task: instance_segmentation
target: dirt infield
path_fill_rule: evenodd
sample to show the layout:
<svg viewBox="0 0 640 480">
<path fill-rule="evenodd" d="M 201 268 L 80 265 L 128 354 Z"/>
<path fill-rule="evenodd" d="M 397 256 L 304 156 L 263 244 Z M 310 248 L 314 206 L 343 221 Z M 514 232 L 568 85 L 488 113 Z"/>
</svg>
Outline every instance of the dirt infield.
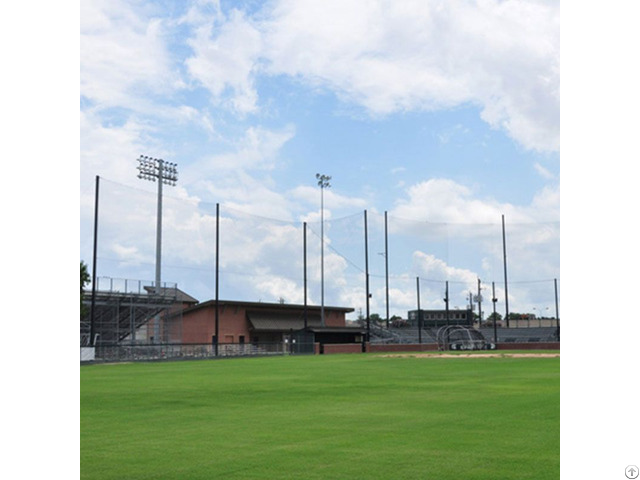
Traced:
<svg viewBox="0 0 640 480">
<path fill-rule="evenodd" d="M 457 354 L 435 353 L 408 353 L 404 354 L 396 354 L 382 355 L 385 357 L 391 357 L 400 358 L 404 357 L 423 358 L 555 358 L 560 357 L 560 353 L 495 353 Z"/>
</svg>

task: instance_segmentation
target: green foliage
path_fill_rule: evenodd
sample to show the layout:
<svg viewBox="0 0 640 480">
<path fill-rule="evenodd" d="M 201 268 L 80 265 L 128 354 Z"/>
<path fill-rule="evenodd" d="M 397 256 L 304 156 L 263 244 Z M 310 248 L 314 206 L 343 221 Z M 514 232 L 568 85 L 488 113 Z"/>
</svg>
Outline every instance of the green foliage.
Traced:
<svg viewBox="0 0 640 480">
<path fill-rule="evenodd" d="M 83 304 L 84 290 L 86 285 L 88 285 L 91 280 L 88 270 L 87 266 L 82 260 L 80 263 L 80 313 L 81 317 L 86 314 L 86 308 Z"/>
<path fill-rule="evenodd" d="M 390 358 L 374 355 L 333 355 L 86 366 L 81 367 L 81 471 L 83 479 L 251 479 L 428 479 L 557 479 L 559 475 L 559 358 L 524 359 L 508 358 L 438 359 Z"/>
<path fill-rule="evenodd" d="M 530 320 L 535 319 L 535 314 L 525 313 L 510 312 L 509 315 L 509 319 L 512 320 Z"/>
</svg>

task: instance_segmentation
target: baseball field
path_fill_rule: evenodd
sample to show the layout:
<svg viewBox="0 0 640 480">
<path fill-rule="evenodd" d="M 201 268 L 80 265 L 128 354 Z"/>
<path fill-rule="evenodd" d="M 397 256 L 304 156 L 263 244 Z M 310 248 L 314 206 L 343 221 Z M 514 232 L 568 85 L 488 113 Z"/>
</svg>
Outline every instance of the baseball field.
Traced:
<svg viewBox="0 0 640 480">
<path fill-rule="evenodd" d="M 477 354 L 472 356 L 351 354 L 347 355 L 289 356 L 192 361 L 81 365 L 81 479 L 172 479 L 377 479 L 384 480 L 407 479 L 503 479 L 558 479 L 560 474 L 560 360 L 558 355 L 520 357 L 501 352 L 496 356 Z"/>
</svg>

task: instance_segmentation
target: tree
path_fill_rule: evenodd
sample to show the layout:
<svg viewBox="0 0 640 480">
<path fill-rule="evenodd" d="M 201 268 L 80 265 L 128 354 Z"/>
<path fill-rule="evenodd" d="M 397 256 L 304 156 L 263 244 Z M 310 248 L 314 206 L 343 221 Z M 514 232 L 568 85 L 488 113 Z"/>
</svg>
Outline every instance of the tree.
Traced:
<svg viewBox="0 0 640 480">
<path fill-rule="evenodd" d="M 90 275 L 89 275 L 87 266 L 82 260 L 80 263 L 80 312 L 81 316 L 86 315 L 86 308 L 82 303 L 84 295 L 84 289 L 87 284 L 91 281 Z"/>
<path fill-rule="evenodd" d="M 487 318 L 487 322 L 500 321 L 502 320 L 502 316 L 500 313 L 496 312 L 495 313 L 491 313 Z"/>
</svg>

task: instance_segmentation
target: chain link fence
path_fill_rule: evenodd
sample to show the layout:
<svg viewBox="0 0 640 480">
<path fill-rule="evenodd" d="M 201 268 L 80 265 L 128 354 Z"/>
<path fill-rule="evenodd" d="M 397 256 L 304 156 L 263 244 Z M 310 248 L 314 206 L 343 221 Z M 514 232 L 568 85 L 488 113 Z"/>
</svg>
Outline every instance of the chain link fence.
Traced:
<svg viewBox="0 0 640 480">
<path fill-rule="evenodd" d="M 168 344 L 146 345 L 100 345 L 95 348 L 94 355 L 91 360 L 98 363 L 111 362 L 176 360 L 208 359 L 213 358 L 258 356 L 302 354 L 313 354 L 315 351 L 313 343 L 280 342 L 276 343 L 242 344 L 219 344 L 216 353 L 216 346 L 212 344 Z"/>
</svg>

